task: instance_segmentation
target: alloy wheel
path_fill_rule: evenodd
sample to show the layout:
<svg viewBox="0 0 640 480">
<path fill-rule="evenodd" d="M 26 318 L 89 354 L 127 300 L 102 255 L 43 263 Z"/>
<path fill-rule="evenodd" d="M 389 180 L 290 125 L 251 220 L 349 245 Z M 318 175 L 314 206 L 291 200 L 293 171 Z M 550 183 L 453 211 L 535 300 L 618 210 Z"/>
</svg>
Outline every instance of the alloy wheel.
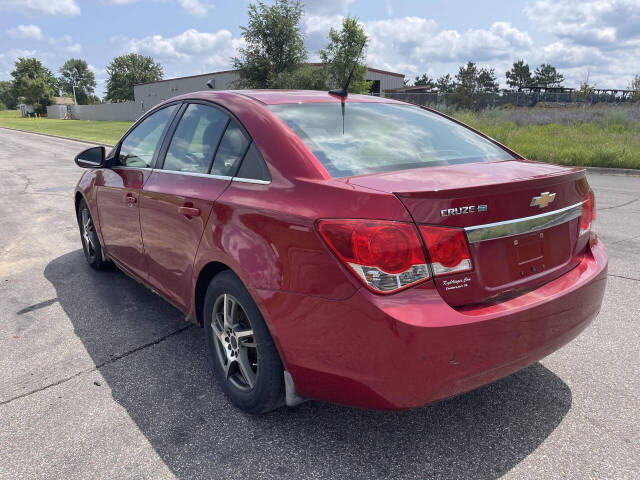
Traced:
<svg viewBox="0 0 640 480">
<path fill-rule="evenodd" d="M 89 257 L 93 257 L 96 252 L 93 236 L 94 232 L 94 226 L 90 214 L 86 208 L 82 210 L 81 222 L 82 234 L 83 241 L 87 250 Z"/>
<path fill-rule="evenodd" d="M 248 391 L 252 389 L 256 381 L 258 365 L 258 355 L 257 346 L 252 326 L 244 309 L 238 300 L 230 294 L 221 294 L 214 303 L 211 327 L 214 338 L 216 357 L 223 369 L 225 379 L 240 391 Z"/>
</svg>

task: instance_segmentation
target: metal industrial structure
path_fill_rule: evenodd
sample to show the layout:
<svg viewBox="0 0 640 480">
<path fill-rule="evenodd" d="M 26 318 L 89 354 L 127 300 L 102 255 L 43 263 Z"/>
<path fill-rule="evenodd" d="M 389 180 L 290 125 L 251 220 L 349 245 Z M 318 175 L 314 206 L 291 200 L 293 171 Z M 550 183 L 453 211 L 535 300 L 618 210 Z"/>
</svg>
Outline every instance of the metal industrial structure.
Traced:
<svg viewBox="0 0 640 480">
<path fill-rule="evenodd" d="M 175 78 L 140 84 L 134 86 L 134 94 L 135 102 L 141 102 L 145 111 L 166 99 L 182 94 L 209 89 L 206 84 L 210 79 L 215 90 L 224 90 L 232 88 L 232 83 L 240 79 L 238 70 L 227 70 L 198 75 Z M 373 81 L 371 95 L 385 96 L 384 91 L 404 86 L 404 74 L 367 67 L 366 80 Z M 321 64 L 310 64 L 316 66 Z"/>
</svg>

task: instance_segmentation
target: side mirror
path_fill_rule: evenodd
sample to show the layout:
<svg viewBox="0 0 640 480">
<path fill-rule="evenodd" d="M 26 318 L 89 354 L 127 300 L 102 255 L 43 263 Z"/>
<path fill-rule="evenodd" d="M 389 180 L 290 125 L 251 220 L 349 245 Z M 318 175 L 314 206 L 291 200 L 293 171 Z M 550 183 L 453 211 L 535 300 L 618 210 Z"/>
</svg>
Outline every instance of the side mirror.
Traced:
<svg viewBox="0 0 640 480">
<path fill-rule="evenodd" d="M 105 164 L 105 146 L 96 146 L 85 150 L 78 154 L 75 158 L 75 162 L 79 167 L 84 168 L 102 168 Z"/>
</svg>

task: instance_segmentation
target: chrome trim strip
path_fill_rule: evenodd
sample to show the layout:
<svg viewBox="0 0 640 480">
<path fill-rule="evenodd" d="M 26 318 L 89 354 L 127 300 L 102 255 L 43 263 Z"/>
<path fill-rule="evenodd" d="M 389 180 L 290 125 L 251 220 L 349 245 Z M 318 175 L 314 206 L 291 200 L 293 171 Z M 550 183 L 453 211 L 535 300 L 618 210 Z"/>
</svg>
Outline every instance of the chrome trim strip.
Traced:
<svg viewBox="0 0 640 480">
<path fill-rule="evenodd" d="M 235 181 L 245 183 L 259 184 L 263 185 L 267 185 L 271 183 L 271 181 L 260 180 L 258 179 L 253 179 L 238 177 L 235 177 L 231 180 L 235 182 Z"/>
<path fill-rule="evenodd" d="M 533 216 L 469 227 L 464 227 L 469 243 L 476 243 L 484 241 L 514 236 L 533 232 L 559 225 L 574 219 L 580 217 L 583 201 L 576 204 L 557 210 Z"/>
<path fill-rule="evenodd" d="M 182 175 L 201 177 L 206 178 L 210 178 L 223 180 L 227 180 L 227 181 L 232 179 L 232 177 L 228 176 L 209 174 L 194 172 L 187 172 L 170 170 L 160 169 L 154 169 L 154 172 L 163 173 Z"/>
<path fill-rule="evenodd" d="M 148 170 L 152 170 L 155 172 L 163 173 L 184 175 L 225 180 L 229 181 L 230 180 L 245 183 L 249 183 L 267 185 L 272 182 L 263 180 L 238 177 L 225 176 L 221 175 L 199 173 L 195 172 L 186 172 L 169 170 L 159 169 L 155 169 L 142 167 L 140 168 L 136 167 L 116 166 L 111 169 L 127 169 Z"/>
<path fill-rule="evenodd" d="M 128 170 L 143 170 L 147 171 L 154 170 L 150 167 L 139 167 L 127 166 L 118 165 L 110 167 L 110 169 L 115 170 L 121 170 L 119 169 Z"/>
</svg>

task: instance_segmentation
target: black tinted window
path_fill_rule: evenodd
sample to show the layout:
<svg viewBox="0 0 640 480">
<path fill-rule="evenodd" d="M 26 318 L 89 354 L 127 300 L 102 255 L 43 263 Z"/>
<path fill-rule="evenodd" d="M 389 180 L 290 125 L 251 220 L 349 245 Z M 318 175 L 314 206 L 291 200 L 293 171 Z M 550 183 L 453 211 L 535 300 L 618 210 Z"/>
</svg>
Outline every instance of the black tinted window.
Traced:
<svg viewBox="0 0 640 480">
<path fill-rule="evenodd" d="M 270 181 L 271 179 L 268 169 L 257 148 L 253 142 L 249 148 L 243 160 L 240 168 L 236 176 L 240 178 Z"/>
<path fill-rule="evenodd" d="M 185 111 L 175 132 L 165 158 L 163 169 L 183 172 L 202 173 L 208 173 L 214 153 L 226 124 L 228 116 L 218 109 L 198 104 L 190 104 Z"/>
<path fill-rule="evenodd" d="M 234 176 L 238 168 L 240 161 L 246 150 L 248 144 L 248 140 L 240 128 L 235 121 L 231 121 L 228 126 L 220 143 L 213 165 L 211 173 L 217 175 L 230 176 Z"/>
<path fill-rule="evenodd" d="M 152 114 L 144 120 L 131 131 L 124 140 L 121 145 L 118 157 L 115 166 L 139 167 L 138 168 L 150 167 L 153 159 L 154 153 L 158 147 L 164 131 L 177 105 L 171 105 L 160 110 Z"/>
<path fill-rule="evenodd" d="M 379 172 L 462 163 L 505 160 L 513 159 L 510 154 L 490 141 L 468 129 L 444 117 L 415 106 L 389 103 L 367 103 L 347 102 L 343 111 L 340 103 L 319 103 L 274 105 L 269 107 L 299 136 L 333 177 L 344 177 Z"/>
</svg>

